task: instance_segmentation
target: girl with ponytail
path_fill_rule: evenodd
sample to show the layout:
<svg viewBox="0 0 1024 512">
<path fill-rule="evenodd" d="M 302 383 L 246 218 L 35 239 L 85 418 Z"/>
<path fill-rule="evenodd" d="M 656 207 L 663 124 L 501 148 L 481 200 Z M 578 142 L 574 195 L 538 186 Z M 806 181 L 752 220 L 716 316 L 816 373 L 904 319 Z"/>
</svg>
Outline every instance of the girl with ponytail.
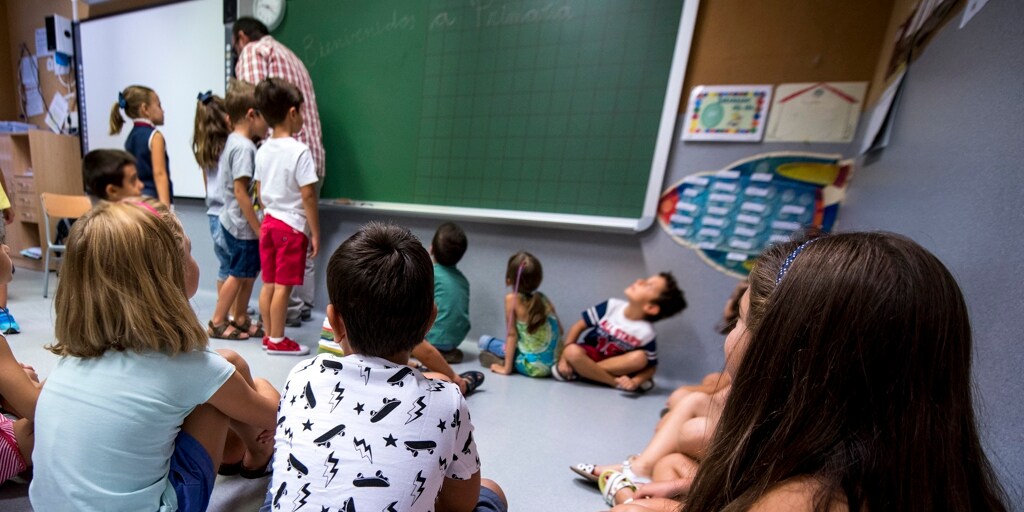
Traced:
<svg viewBox="0 0 1024 512">
<path fill-rule="evenodd" d="M 509 258 L 506 273 L 506 285 L 511 286 L 513 291 L 505 297 L 506 337 L 501 339 L 485 335 L 480 338 L 480 363 L 498 374 L 509 375 L 514 371 L 530 377 L 546 377 L 551 375 L 551 368 L 556 362 L 562 336 L 562 329 L 554 307 L 543 293 L 537 291 L 543 279 L 542 266 L 538 259 L 528 252 L 520 251 Z"/>
</svg>

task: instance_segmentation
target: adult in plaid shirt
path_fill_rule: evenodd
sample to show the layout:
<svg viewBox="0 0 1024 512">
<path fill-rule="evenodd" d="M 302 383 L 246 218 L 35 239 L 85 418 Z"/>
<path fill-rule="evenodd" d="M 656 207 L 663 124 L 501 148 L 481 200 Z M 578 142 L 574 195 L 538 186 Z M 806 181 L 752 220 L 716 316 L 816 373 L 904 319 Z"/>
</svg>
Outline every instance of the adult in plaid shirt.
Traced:
<svg viewBox="0 0 1024 512">
<path fill-rule="evenodd" d="M 292 51 L 269 35 L 268 29 L 262 22 L 250 17 L 241 17 L 232 26 L 232 44 L 238 55 L 235 71 L 237 78 L 256 85 L 263 79 L 271 77 L 283 78 L 300 89 L 305 100 L 302 106 L 303 129 L 293 137 L 308 146 L 314 161 L 318 178 L 317 195 L 324 178 L 325 170 L 325 152 L 322 140 L 321 124 L 311 78 L 304 64 Z M 315 292 L 314 259 L 307 258 L 303 286 L 294 286 L 288 310 L 287 326 L 299 326 L 300 319 L 310 319 Z"/>
</svg>

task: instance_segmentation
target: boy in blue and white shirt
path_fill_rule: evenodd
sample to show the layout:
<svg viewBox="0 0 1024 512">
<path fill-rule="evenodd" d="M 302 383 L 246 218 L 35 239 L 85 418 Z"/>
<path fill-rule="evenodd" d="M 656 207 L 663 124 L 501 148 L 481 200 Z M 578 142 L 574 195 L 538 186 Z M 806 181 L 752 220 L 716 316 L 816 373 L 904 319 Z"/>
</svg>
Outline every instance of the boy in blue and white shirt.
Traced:
<svg viewBox="0 0 1024 512">
<path fill-rule="evenodd" d="M 590 380 L 626 391 L 646 391 L 652 388 L 657 362 L 656 335 L 652 322 L 678 314 L 686 307 L 686 300 L 671 273 L 664 272 L 636 281 L 624 290 L 627 300 L 611 298 L 583 312 L 582 317 L 568 331 L 564 352 L 553 370 L 554 377 L 559 380 L 575 380 L 578 375 Z"/>
</svg>

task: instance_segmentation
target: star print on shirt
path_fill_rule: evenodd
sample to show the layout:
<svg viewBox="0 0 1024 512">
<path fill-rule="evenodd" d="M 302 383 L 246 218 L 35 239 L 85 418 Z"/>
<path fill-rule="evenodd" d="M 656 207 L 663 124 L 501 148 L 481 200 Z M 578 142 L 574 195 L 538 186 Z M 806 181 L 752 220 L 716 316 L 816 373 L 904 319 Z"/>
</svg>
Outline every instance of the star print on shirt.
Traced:
<svg viewBox="0 0 1024 512">
<path fill-rule="evenodd" d="M 313 424 L 310 420 L 306 419 L 308 420 L 304 423 L 302 423 L 303 427 L 303 431 L 309 430 L 310 432 L 312 429 Z"/>
<path fill-rule="evenodd" d="M 356 414 L 360 414 L 363 412 L 364 408 L 364 404 L 362 403 L 357 403 L 357 406 L 352 409 L 358 413 Z"/>
<path fill-rule="evenodd" d="M 397 443 L 396 445 L 397 440 L 398 439 L 394 438 L 392 434 L 388 434 L 390 436 L 383 438 L 386 442 L 386 447 L 388 446 L 392 446 L 397 447 Z"/>
<path fill-rule="evenodd" d="M 443 419 L 441 420 L 440 420 L 438 425 L 437 426 L 441 432 L 444 432 L 446 428 L 446 423 Z"/>
<path fill-rule="evenodd" d="M 297 399 L 298 398 L 294 395 L 293 395 L 290 401 L 291 405 L 294 405 Z"/>
</svg>

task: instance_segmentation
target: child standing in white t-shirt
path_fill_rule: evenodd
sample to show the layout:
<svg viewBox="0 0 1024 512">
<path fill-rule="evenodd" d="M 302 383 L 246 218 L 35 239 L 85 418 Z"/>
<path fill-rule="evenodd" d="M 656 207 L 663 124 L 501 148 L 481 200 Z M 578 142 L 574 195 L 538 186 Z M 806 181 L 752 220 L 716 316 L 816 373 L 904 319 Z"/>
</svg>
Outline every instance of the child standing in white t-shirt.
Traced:
<svg viewBox="0 0 1024 512">
<path fill-rule="evenodd" d="M 278 78 L 267 78 L 256 86 L 256 99 L 261 113 L 269 125 L 273 127 L 273 134 L 256 153 L 255 178 L 258 184 L 265 214 L 261 227 L 259 251 L 264 284 L 259 297 L 260 312 L 267 335 L 263 339 L 263 344 L 269 354 L 306 355 L 310 349 L 285 336 L 285 328 L 288 300 L 292 287 L 303 284 L 307 247 L 311 246 L 311 257 L 316 258 L 319 248 L 319 220 L 315 185 L 318 180 L 315 164 L 308 147 L 291 136 L 301 130 L 303 123 L 301 108 L 304 100 L 301 92 L 293 84 Z M 305 234 L 307 226 L 311 235 L 308 239 Z"/>
</svg>

